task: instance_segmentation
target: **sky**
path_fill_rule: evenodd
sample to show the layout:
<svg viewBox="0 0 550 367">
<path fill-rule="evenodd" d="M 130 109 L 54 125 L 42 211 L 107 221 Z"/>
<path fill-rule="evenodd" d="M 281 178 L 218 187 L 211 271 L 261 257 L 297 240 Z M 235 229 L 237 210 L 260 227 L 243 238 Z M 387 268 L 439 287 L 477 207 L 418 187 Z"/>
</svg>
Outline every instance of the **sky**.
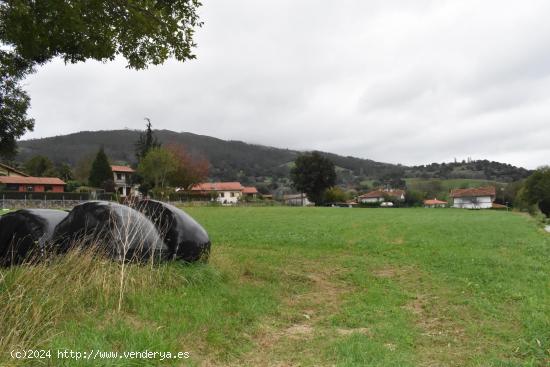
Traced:
<svg viewBox="0 0 550 367">
<path fill-rule="evenodd" d="M 200 13 L 204 25 L 196 34 L 196 59 L 182 63 L 172 60 L 144 71 L 128 70 L 124 59 L 103 63 L 93 61 L 72 65 L 56 60 L 42 67 L 24 82 L 32 100 L 30 115 L 37 121 L 34 132 L 27 133 L 23 139 L 46 137 L 85 130 L 144 129 L 144 117 L 150 117 L 154 128 L 181 131 L 290 149 L 326 151 L 386 162 L 409 165 L 467 159 L 488 159 L 530 168 L 550 163 L 550 1 L 544 0 L 341 0 L 337 1 L 291 0 L 204 0 Z"/>
</svg>

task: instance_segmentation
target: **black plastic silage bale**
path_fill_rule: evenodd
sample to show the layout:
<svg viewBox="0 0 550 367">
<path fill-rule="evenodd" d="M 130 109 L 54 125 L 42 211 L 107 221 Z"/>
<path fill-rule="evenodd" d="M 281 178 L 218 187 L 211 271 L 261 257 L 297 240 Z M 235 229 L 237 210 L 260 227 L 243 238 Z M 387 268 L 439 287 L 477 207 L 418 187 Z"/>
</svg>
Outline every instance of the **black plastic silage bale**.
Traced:
<svg viewBox="0 0 550 367">
<path fill-rule="evenodd" d="M 26 260 L 30 260 L 41 253 L 45 246 L 51 239 L 55 228 L 61 221 L 67 217 L 68 213 L 62 210 L 42 209 L 24 209 L 6 214 L 0 217 L 0 264 L 4 266 L 19 264 Z"/>
<path fill-rule="evenodd" d="M 130 207 L 116 203 L 101 201 L 90 201 L 74 207 L 66 218 L 56 227 L 53 238 L 57 244 L 57 251 L 63 253 L 74 247 L 87 248 L 92 246 L 105 253 L 112 258 L 118 260 L 136 260 L 140 261 L 147 260 L 153 257 L 158 260 L 162 260 L 168 256 L 168 250 L 154 225 L 146 216 Z"/>
<path fill-rule="evenodd" d="M 169 252 L 169 258 L 181 260 L 188 262 L 207 261 L 210 251 L 211 243 L 208 235 L 204 228 L 184 211 L 172 205 L 154 200 L 141 200 L 137 205 L 138 210 L 142 212 L 153 222 L 168 248 Z"/>
</svg>

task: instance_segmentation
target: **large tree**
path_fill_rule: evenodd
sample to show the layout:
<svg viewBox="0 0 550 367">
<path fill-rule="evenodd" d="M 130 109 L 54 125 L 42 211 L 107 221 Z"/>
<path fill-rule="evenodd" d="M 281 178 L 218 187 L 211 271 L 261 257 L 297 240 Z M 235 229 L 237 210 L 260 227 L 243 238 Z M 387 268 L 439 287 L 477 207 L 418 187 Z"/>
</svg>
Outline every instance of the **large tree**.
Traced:
<svg viewBox="0 0 550 367">
<path fill-rule="evenodd" d="M 531 176 L 526 179 L 522 193 L 523 196 L 526 202 L 530 204 L 536 204 L 545 215 L 550 216 L 550 167 L 544 167 L 535 171 Z"/>
<path fill-rule="evenodd" d="M 335 185 L 336 181 L 336 174 L 335 167 L 332 161 L 316 152 L 301 154 L 295 161 L 295 164 L 290 173 L 293 186 L 298 190 L 307 194 L 308 198 L 317 205 L 322 205 L 324 202 L 324 192 Z"/>
<path fill-rule="evenodd" d="M 146 182 L 151 182 L 155 188 L 164 188 L 168 182 L 168 177 L 176 171 L 177 167 L 176 159 L 171 152 L 164 148 L 159 147 L 151 149 L 141 161 L 138 167 L 138 173 L 143 177 Z"/>
<path fill-rule="evenodd" d="M 114 60 L 118 54 L 127 60 L 129 68 L 144 69 L 150 64 L 157 65 L 171 57 L 183 61 L 195 58 L 192 50 L 195 46 L 193 38 L 195 29 L 202 25 L 197 12 L 201 4 L 198 0 L 99 0 L 79 1 L 57 0 L 42 1 L 27 0 L 0 1 L 0 46 L 3 50 L 0 57 L 0 154 L 6 155 L 14 153 L 16 140 L 28 130 L 33 130 L 33 121 L 26 116 L 30 98 L 17 84 L 27 74 L 33 71 L 34 66 L 43 64 L 58 56 L 68 63 L 74 63 L 91 59 L 102 61 Z"/>
<path fill-rule="evenodd" d="M 97 187 L 104 187 L 109 181 L 113 180 L 113 175 L 111 167 L 106 154 L 105 153 L 103 147 L 101 147 L 97 154 L 95 159 L 92 164 L 88 181 L 90 186 Z"/>
<path fill-rule="evenodd" d="M 25 132 L 33 129 L 35 121 L 27 116 L 27 112 L 30 103 L 30 99 L 23 89 L 21 89 L 19 83 L 32 69 L 26 61 L 10 52 L 4 50 L 0 50 L 0 158 L 4 158 L 9 159 L 14 157 L 16 150 L 16 142 Z"/>
<path fill-rule="evenodd" d="M 138 140 L 135 145 L 136 151 L 136 157 L 139 163 L 147 154 L 151 149 L 158 148 L 162 145 L 160 143 L 154 134 L 151 122 L 149 118 L 145 118 L 146 122 L 147 121 L 145 133 L 140 133 Z"/>
<path fill-rule="evenodd" d="M 194 185 L 199 183 L 205 181 L 208 176 L 210 163 L 205 158 L 192 156 L 182 145 L 169 145 L 166 149 L 171 153 L 176 163 L 176 169 L 169 175 L 168 180 L 172 186 L 185 189 L 189 189 Z"/>
<path fill-rule="evenodd" d="M 56 176 L 57 174 L 54 169 L 54 166 L 50 159 L 44 156 L 37 155 L 25 162 L 24 167 L 25 170 L 29 175 L 37 177 Z"/>
</svg>

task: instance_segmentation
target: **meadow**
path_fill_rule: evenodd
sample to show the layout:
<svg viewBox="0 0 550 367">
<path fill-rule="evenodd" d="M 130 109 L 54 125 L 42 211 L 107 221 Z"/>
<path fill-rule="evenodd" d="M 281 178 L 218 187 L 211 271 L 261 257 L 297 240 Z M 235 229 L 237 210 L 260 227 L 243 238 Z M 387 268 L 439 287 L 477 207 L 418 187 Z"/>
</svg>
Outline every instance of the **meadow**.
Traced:
<svg viewBox="0 0 550 367">
<path fill-rule="evenodd" d="M 0 365 L 81 366 L 334 366 L 549 366 L 550 360 L 550 237 L 533 218 L 512 212 L 445 209 L 250 208 L 186 208 L 209 232 L 213 245 L 209 264 L 133 265 L 127 268 L 122 309 L 118 312 L 119 264 L 78 253 L 43 264 L 0 270 Z M 189 359 L 165 360 L 107 359 L 85 360 L 51 359 L 13 360 L 8 353 L 15 348 L 85 351 L 156 351 L 189 352 Z"/>
</svg>

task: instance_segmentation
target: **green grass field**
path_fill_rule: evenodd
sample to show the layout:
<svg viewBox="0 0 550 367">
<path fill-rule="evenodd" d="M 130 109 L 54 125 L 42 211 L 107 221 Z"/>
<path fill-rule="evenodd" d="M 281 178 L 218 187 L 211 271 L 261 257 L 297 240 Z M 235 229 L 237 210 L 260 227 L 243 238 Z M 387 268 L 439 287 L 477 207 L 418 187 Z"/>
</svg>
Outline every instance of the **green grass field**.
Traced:
<svg viewBox="0 0 550 367">
<path fill-rule="evenodd" d="M 507 212 L 442 209 L 354 209 L 332 208 L 203 208 L 185 209 L 208 229 L 214 245 L 209 265 L 184 266 L 177 264 L 130 266 L 126 277 L 122 310 L 117 312 L 120 264 L 75 255 L 44 265 L 2 270 L 0 289 L 0 350 L 9 351 L 15 347 L 107 351 L 188 351 L 191 357 L 186 360 L 47 360 L 19 361 L 21 365 L 86 366 L 188 365 L 193 366 L 550 366 L 550 237 L 528 216 Z M 13 365 L 17 363 L 4 353 L 0 365 Z"/>
</svg>

